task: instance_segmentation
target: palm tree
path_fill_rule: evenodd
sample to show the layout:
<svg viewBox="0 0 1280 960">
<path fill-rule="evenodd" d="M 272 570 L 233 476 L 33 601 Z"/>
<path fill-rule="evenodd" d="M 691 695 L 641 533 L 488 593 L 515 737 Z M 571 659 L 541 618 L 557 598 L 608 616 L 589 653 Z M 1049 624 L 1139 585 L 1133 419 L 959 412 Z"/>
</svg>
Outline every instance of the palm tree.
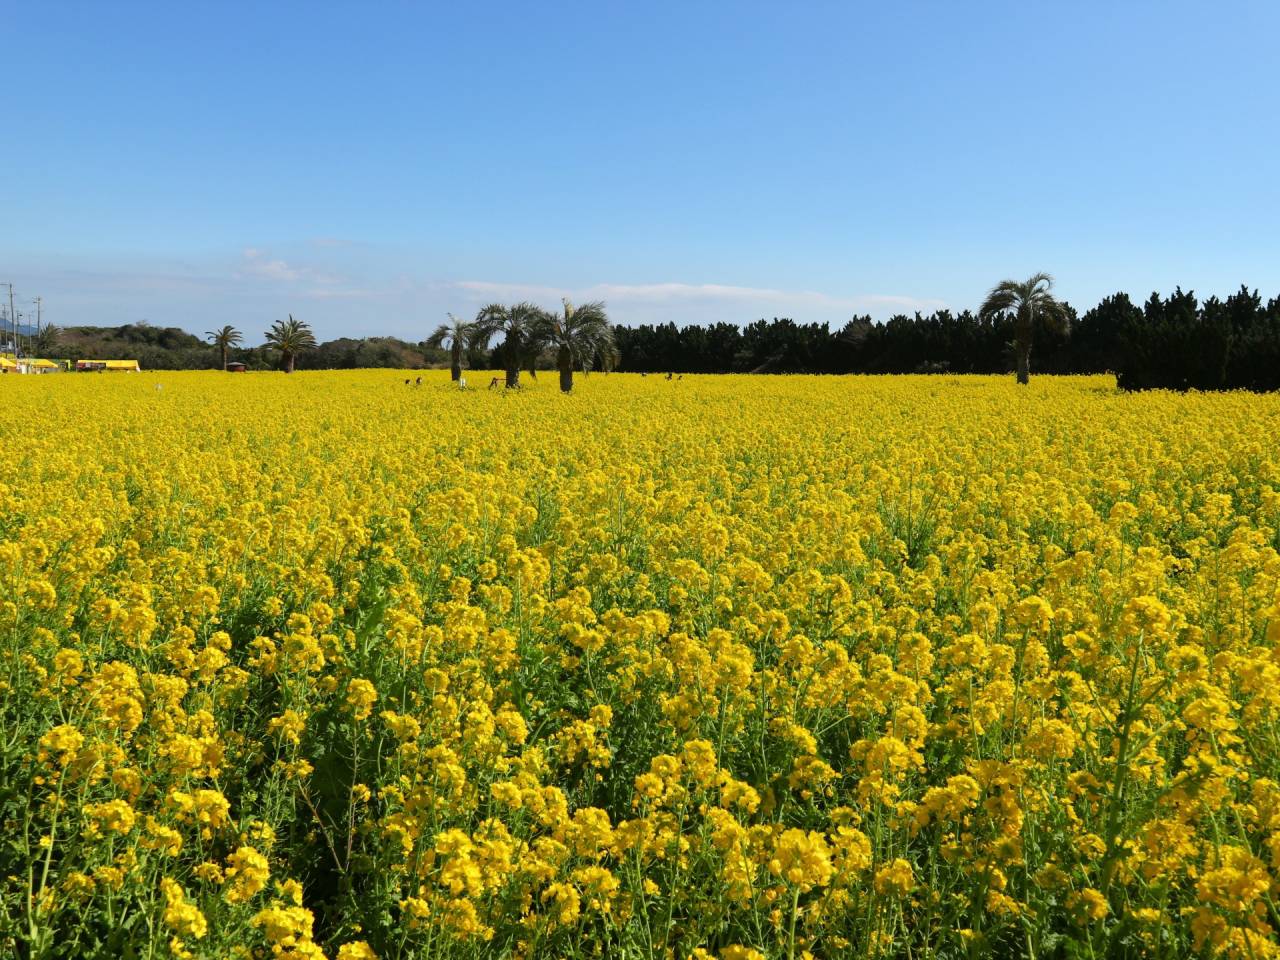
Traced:
<svg viewBox="0 0 1280 960">
<path fill-rule="evenodd" d="M 610 342 L 602 348 L 599 356 L 601 367 L 606 374 L 616 371 L 621 362 L 621 352 L 616 343 L 611 330 Z"/>
<path fill-rule="evenodd" d="M 991 290 L 979 311 L 979 319 L 992 319 L 1011 314 L 1014 326 L 1014 342 L 1017 364 L 1017 382 L 1024 385 L 1029 382 L 1029 359 L 1034 331 L 1038 326 L 1065 331 L 1068 323 L 1066 308 L 1050 293 L 1054 279 L 1046 273 L 1038 273 L 1025 281 L 1004 280 Z"/>
<path fill-rule="evenodd" d="M 440 350 L 447 342 L 451 357 L 451 380 L 456 381 L 461 379 L 462 364 L 464 351 L 470 346 L 477 334 L 477 326 L 475 322 L 465 322 L 448 313 L 449 322 L 439 326 L 427 340 L 429 346 Z"/>
<path fill-rule="evenodd" d="M 228 362 L 229 349 L 242 343 L 243 338 L 240 332 L 230 325 L 226 325 L 219 330 L 206 332 L 206 335 L 209 339 L 210 343 L 220 349 L 222 368 L 226 370 Z"/>
<path fill-rule="evenodd" d="M 308 324 L 294 320 L 290 313 L 288 321 L 277 321 L 267 333 L 265 337 L 267 345 L 278 349 L 282 356 L 282 367 L 285 373 L 293 373 L 296 354 L 303 350 L 315 348 L 318 344 Z"/>
<path fill-rule="evenodd" d="M 545 313 L 533 303 L 521 302 L 510 306 L 491 304 L 480 309 L 475 321 L 477 342 L 487 344 L 490 338 L 499 333 L 504 335 L 502 353 L 506 376 L 506 387 L 511 388 L 518 387 L 521 363 L 539 344 L 541 328 L 545 320 Z"/>
<path fill-rule="evenodd" d="M 608 365 L 616 355 L 612 326 L 606 314 L 603 302 L 593 301 L 576 307 L 567 299 L 563 299 L 563 316 L 552 313 L 545 314 L 540 325 L 540 338 L 557 349 L 557 366 L 559 370 L 561 391 L 566 392 L 572 391 L 574 366 L 579 364 L 585 372 L 595 360 Z"/>
<path fill-rule="evenodd" d="M 48 357 L 58 349 L 61 335 L 61 329 L 53 324 L 46 324 L 38 330 L 33 342 L 33 347 L 37 356 Z"/>
</svg>

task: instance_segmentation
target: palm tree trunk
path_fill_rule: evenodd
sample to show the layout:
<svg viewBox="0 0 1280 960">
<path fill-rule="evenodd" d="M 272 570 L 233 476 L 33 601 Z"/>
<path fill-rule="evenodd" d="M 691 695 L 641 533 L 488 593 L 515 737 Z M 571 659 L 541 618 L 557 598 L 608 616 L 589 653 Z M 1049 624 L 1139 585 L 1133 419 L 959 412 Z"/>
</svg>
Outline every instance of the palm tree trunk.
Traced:
<svg viewBox="0 0 1280 960">
<path fill-rule="evenodd" d="M 461 377 L 462 344 L 455 341 L 451 351 L 451 379 L 455 382 L 459 381 Z"/>
<path fill-rule="evenodd" d="M 222 367 L 224 371 L 227 369 L 228 357 L 228 350 L 225 344 L 221 346 L 221 351 Z"/>
<path fill-rule="evenodd" d="M 564 392 L 571 392 L 573 385 L 573 373 L 572 356 L 567 346 L 561 346 L 558 351 L 557 364 L 559 371 L 560 389 Z"/>
<path fill-rule="evenodd" d="M 514 388 L 519 386 L 521 352 L 521 345 L 519 340 L 513 333 L 508 335 L 503 351 L 506 368 L 506 388 Z"/>
<path fill-rule="evenodd" d="M 292 352 L 286 351 L 283 356 L 284 366 L 284 372 L 291 374 L 294 370 L 294 356 Z"/>
<path fill-rule="evenodd" d="M 1019 311 L 1015 321 L 1016 376 L 1018 384 L 1026 386 L 1029 382 L 1029 358 L 1031 350 L 1034 325 L 1033 307 L 1025 303 Z"/>
</svg>

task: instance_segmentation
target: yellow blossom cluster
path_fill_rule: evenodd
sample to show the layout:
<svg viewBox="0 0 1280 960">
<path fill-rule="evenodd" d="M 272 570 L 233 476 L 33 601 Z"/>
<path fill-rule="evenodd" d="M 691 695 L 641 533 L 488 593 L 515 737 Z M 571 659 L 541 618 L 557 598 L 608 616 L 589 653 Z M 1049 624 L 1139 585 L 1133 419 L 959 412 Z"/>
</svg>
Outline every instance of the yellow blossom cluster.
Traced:
<svg viewBox="0 0 1280 960">
<path fill-rule="evenodd" d="M 236 376 L 209 373 L 6 378 L 0 487 L 0 699 L 6 748 L 0 752 L 0 955 L 375 960 L 634 956 L 708 960 L 942 956 L 1277 956 L 1280 947 L 1280 397 L 1117 393 L 1105 378 L 885 377 L 582 377 L 570 396 L 536 380 L 518 392 L 459 391 L 437 372 L 415 387 L 389 371 Z"/>
</svg>

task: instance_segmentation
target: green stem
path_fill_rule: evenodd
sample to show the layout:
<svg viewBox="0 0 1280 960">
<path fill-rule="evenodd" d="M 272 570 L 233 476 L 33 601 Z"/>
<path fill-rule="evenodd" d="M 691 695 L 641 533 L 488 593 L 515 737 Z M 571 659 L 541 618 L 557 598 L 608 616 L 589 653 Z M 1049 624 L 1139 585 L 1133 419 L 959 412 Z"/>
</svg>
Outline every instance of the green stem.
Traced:
<svg viewBox="0 0 1280 960">
<path fill-rule="evenodd" d="M 797 886 L 793 891 L 791 902 L 791 914 L 789 928 L 788 960 L 794 960 L 795 952 L 795 940 L 796 922 L 798 911 L 799 888 Z"/>
<path fill-rule="evenodd" d="M 1117 843 L 1126 785 L 1130 734 L 1136 711 L 1134 702 L 1139 666 L 1142 656 L 1142 634 L 1139 634 L 1133 657 L 1117 754 L 1117 761 L 1106 829 L 1106 850 L 1103 861 L 1101 879 L 1103 896 L 1107 896 L 1115 871 L 1118 856 Z"/>
</svg>

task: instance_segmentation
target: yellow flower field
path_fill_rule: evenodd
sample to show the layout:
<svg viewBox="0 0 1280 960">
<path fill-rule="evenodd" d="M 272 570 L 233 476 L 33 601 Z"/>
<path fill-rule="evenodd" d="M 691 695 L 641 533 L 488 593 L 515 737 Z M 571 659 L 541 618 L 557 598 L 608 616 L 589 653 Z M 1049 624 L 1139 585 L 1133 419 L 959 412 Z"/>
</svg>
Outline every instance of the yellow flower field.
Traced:
<svg viewBox="0 0 1280 960">
<path fill-rule="evenodd" d="M 440 372 L 415 387 L 387 372 L 4 377 L 0 506 L 1 759 L 0 955 L 25 957 L 634 958 L 1276 956 L 1280 904 L 1280 396 L 1119 394 L 1106 378 L 1013 378 L 584 377 L 564 396 L 548 374 L 518 393 L 454 390 Z"/>
</svg>

